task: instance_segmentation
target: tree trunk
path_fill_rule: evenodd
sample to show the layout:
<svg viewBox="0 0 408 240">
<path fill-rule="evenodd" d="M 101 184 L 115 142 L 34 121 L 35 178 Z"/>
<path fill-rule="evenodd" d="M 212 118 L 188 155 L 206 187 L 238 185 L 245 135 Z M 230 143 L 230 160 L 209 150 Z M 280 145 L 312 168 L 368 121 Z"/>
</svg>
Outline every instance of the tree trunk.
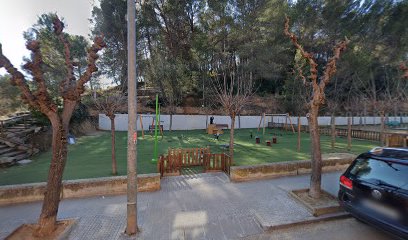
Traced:
<svg viewBox="0 0 408 240">
<path fill-rule="evenodd" d="M 382 112 L 380 113 L 381 117 L 381 121 L 380 134 L 380 145 L 383 146 L 384 146 L 385 140 L 385 119 L 384 112 Z"/>
<path fill-rule="evenodd" d="M 266 117 L 264 112 L 263 115 L 263 137 L 265 134 L 265 117 Z"/>
<path fill-rule="evenodd" d="M 239 114 L 238 117 L 239 129 L 241 129 L 241 119 Z"/>
<path fill-rule="evenodd" d="M 351 137 L 352 131 L 352 117 L 348 117 L 348 130 L 347 137 L 348 141 L 346 142 L 348 142 L 347 147 L 348 151 L 350 151 L 352 146 L 351 147 L 352 135 Z"/>
<path fill-rule="evenodd" d="M 234 136 L 235 120 L 235 115 L 232 115 L 230 116 L 231 120 L 231 124 L 230 135 L 229 152 L 230 157 L 231 161 L 230 165 L 232 166 L 234 161 Z"/>
<path fill-rule="evenodd" d="M 359 128 L 357 129 L 361 129 L 361 127 L 363 123 L 363 118 L 361 114 L 361 111 L 359 114 Z"/>
<path fill-rule="evenodd" d="M 173 118 L 172 120 L 173 116 L 173 112 L 171 110 L 170 115 L 170 122 L 169 129 L 170 133 L 172 130 L 172 126 Z"/>
<path fill-rule="evenodd" d="M 112 160 L 112 175 L 117 175 L 117 165 L 116 161 L 115 146 L 115 115 L 112 115 L 114 116 L 110 118 L 111 122 L 111 142 Z"/>
<path fill-rule="evenodd" d="M 301 119 L 299 115 L 298 117 L 298 127 L 297 131 L 298 130 L 297 145 L 297 151 L 300 152 L 301 142 Z"/>
<path fill-rule="evenodd" d="M 335 148 L 336 138 L 336 133 L 335 122 L 335 118 L 334 114 L 332 114 L 331 119 L 331 149 L 334 149 Z"/>
<path fill-rule="evenodd" d="M 43 237 L 51 234 L 55 230 L 57 218 L 58 208 L 60 200 L 60 196 L 62 187 L 62 178 L 65 165 L 67 157 L 67 132 L 68 126 L 63 127 L 61 120 L 58 116 L 54 116 L 51 120 L 53 134 L 52 135 L 52 158 L 48 174 L 47 184 L 44 199 L 40 216 L 38 224 L 40 224 L 35 234 L 36 236 Z"/>
<path fill-rule="evenodd" d="M 316 199 L 320 197 L 321 191 L 321 182 L 322 160 L 320 142 L 319 128 L 318 123 L 318 106 L 312 105 L 310 110 L 310 115 L 308 119 L 309 123 L 309 129 L 311 140 L 311 144 L 312 152 L 311 156 L 312 158 L 311 162 L 312 170 L 310 184 L 309 196 Z"/>
<path fill-rule="evenodd" d="M 376 89 L 376 85 L 374 75 L 371 69 L 370 72 L 370 79 L 371 85 L 372 99 L 371 99 L 373 103 L 376 103 L 377 99 Z"/>
</svg>

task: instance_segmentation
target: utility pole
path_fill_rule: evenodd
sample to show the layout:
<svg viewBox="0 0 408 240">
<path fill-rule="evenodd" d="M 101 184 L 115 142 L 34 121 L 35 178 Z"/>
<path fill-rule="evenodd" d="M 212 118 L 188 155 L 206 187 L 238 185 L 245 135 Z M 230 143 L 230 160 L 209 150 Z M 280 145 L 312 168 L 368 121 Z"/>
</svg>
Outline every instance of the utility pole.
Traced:
<svg viewBox="0 0 408 240">
<path fill-rule="evenodd" d="M 137 131 L 136 127 L 137 115 L 137 94 L 136 90 L 137 86 L 136 71 L 136 32 L 135 15 L 136 9 L 135 4 L 135 0 L 127 0 L 127 21 L 128 57 L 128 140 L 127 147 L 128 145 L 127 154 L 127 219 L 126 234 L 131 235 L 136 234 L 138 230 L 137 221 Z"/>
</svg>

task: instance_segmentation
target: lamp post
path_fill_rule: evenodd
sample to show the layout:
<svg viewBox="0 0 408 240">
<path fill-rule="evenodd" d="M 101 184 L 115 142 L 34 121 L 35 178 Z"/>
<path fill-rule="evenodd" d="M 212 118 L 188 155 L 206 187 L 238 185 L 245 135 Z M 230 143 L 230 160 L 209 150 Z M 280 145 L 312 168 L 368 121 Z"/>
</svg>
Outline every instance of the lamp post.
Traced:
<svg viewBox="0 0 408 240">
<path fill-rule="evenodd" d="M 127 20 L 128 58 L 128 121 L 127 164 L 127 219 L 126 234 L 132 235 L 136 234 L 138 230 L 137 221 L 137 131 L 136 127 L 137 115 L 137 94 L 136 90 L 137 86 L 136 73 L 136 34 L 135 13 L 136 9 L 135 4 L 135 0 L 127 0 Z"/>
</svg>

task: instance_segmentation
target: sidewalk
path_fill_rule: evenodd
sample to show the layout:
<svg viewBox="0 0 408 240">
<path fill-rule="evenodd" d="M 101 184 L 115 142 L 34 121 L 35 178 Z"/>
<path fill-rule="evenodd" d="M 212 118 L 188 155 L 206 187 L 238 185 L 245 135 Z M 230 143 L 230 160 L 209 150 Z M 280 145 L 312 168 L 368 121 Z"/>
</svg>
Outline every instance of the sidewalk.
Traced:
<svg viewBox="0 0 408 240">
<path fill-rule="evenodd" d="M 309 186 L 310 175 L 240 183 L 231 183 L 225 173 L 210 173 L 186 176 L 168 177 L 162 179 L 162 189 L 158 192 L 138 194 L 138 219 L 141 230 L 137 237 L 129 238 L 123 234 L 126 223 L 126 196 L 95 197 L 93 198 L 65 200 L 61 203 L 58 218 L 79 218 L 77 225 L 71 232 L 69 239 L 156 239 L 237 239 L 263 233 L 263 228 L 279 224 L 309 219 L 313 217 L 307 210 L 288 196 L 288 191 L 292 189 L 305 188 Z M 0 239 L 3 239 L 21 224 L 36 222 L 40 212 L 41 202 L 6 206 L 0 207 Z M 337 191 L 340 172 L 323 174 L 323 188 L 334 195 Z"/>
<path fill-rule="evenodd" d="M 241 240 L 328 240 L 343 240 L 347 239 L 354 240 L 398 240 L 391 236 L 353 218 L 348 218 L 346 219 L 342 219 L 329 221 L 322 223 L 308 224 L 299 226 L 295 226 L 290 228 L 270 231 L 257 235 L 250 236 Z"/>
</svg>

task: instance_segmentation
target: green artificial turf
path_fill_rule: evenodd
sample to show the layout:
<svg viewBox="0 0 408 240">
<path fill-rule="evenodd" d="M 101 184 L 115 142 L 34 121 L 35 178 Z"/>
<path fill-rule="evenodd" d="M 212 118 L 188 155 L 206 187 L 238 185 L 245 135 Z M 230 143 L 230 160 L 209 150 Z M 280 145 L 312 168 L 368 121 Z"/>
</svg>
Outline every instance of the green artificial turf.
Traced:
<svg viewBox="0 0 408 240">
<path fill-rule="evenodd" d="M 296 152 L 297 135 L 290 132 L 279 131 L 267 129 L 263 137 L 262 131 L 258 133 L 256 129 L 236 129 L 235 134 L 235 165 L 251 165 L 282 161 L 310 159 L 310 139 L 307 133 L 302 133 L 301 152 Z M 64 173 L 64 179 L 79 179 L 111 176 L 111 141 L 110 132 L 101 132 L 96 136 L 85 136 L 78 139 L 76 144 L 69 146 L 67 164 Z M 229 133 L 228 129 L 217 141 L 212 135 L 207 135 L 204 130 L 192 130 L 190 131 L 165 131 L 163 139 L 159 138 L 159 154 L 166 153 L 169 147 L 178 148 L 210 147 L 213 153 L 228 151 L 222 147 L 229 143 Z M 34 157 L 32 163 L 24 166 L 16 166 L 0 169 L 0 185 L 40 182 L 46 181 L 51 156 L 51 152 L 45 152 Z M 144 140 L 139 132 L 138 145 L 138 173 L 150 173 L 157 172 L 156 163 L 152 162 L 154 145 L 154 137 L 147 132 Z M 118 171 L 118 175 L 126 175 L 127 132 L 116 132 L 116 152 Z M 330 140 L 328 136 L 321 136 L 321 144 L 323 153 L 334 152 L 346 152 L 347 143 L 345 138 L 337 138 L 337 144 L 334 150 L 330 150 Z M 376 142 L 353 140 L 352 154 L 364 152 L 376 146 Z M 265 140 L 271 140 L 273 136 L 277 136 L 278 143 L 269 147 L 265 145 Z M 261 144 L 255 144 L 255 135 L 261 136 Z M 250 131 L 253 131 L 253 139 L 250 138 Z"/>
</svg>

